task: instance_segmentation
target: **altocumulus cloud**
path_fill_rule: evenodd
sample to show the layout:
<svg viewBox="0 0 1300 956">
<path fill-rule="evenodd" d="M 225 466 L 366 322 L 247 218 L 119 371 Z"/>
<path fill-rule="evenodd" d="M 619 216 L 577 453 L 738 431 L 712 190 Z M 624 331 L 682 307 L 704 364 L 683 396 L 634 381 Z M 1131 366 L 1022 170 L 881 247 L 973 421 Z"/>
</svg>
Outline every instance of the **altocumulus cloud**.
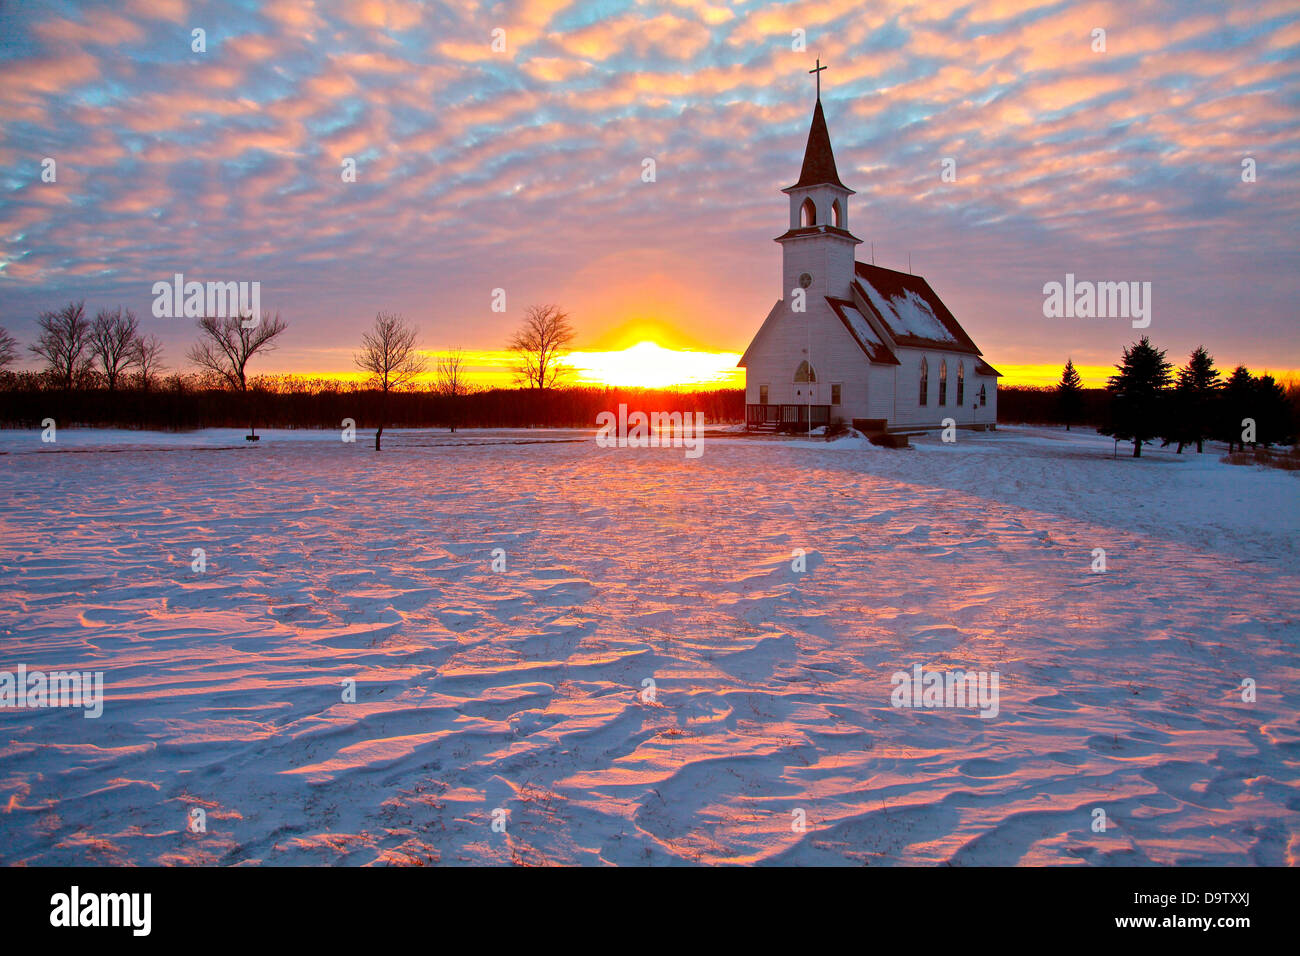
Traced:
<svg viewBox="0 0 1300 956">
<path fill-rule="evenodd" d="M 853 231 L 874 245 L 879 264 L 925 273 L 988 352 L 1014 362 L 1111 362 L 1124 337 L 1114 323 L 1050 323 L 1041 316 L 1041 284 L 1066 273 L 1152 281 L 1160 304 L 1150 332 L 1176 356 L 1202 341 L 1226 361 L 1300 366 L 1295 331 L 1300 16 L 1292 2 L 968 2 L 633 2 L 414 3 L 407 0 L 253 4 L 137 2 L 28 3 L 0 8 L 0 166 L 0 276 L 6 326 L 27 342 L 37 312 L 83 296 L 91 308 L 119 302 L 147 315 L 151 282 L 173 275 L 262 281 L 264 307 L 281 310 L 294 326 L 275 360 L 282 367 L 333 367 L 377 308 L 402 310 L 421 324 L 426 341 L 497 349 L 518 318 L 488 311 L 489 290 L 507 286 L 512 304 L 561 300 L 575 315 L 582 342 L 650 307 L 633 290 L 655 288 L 654 317 L 692 329 L 704 348 L 740 348 L 781 291 L 772 282 L 786 206 L 777 190 L 795 179 L 811 106 L 811 59 L 829 63 L 823 96 L 842 177 L 855 189 Z M 155 321 L 175 362 L 192 329 Z M 1257 160 L 1258 182 L 1241 182 L 1242 158 Z M 57 160 L 57 182 L 41 182 L 42 158 Z M 640 181 L 643 158 L 656 159 L 657 182 Z M 940 181 L 942 159 L 956 160 L 956 182 Z M 791 50 L 793 29 L 806 31 L 807 51 Z M 345 158 L 356 161 L 356 183 L 341 180 Z M 206 52 L 192 50 L 193 29 L 205 30 Z M 491 50 L 494 29 L 505 30 L 505 52 Z M 1096 28 L 1106 30 L 1106 52 L 1093 49 Z"/>
</svg>

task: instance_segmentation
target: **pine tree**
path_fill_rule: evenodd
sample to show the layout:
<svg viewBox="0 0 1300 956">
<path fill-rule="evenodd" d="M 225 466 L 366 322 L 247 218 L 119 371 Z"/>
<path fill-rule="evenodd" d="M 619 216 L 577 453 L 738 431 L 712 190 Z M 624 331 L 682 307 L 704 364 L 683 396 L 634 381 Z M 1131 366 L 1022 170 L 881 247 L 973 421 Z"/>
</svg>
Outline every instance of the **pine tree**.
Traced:
<svg viewBox="0 0 1300 956">
<path fill-rule="evenodd" d="M 1267 448 L 1277 444 L 1290 444 L 1296 439 L 1290 404 L 1282 387 L 1269 375 L 1265 374 L 1256 380 L 1255 403 L 1258 426 L 1258 441 Z"/>
<path fill-rule="evenodd" d="M 1071 424 L 1076 421 L 1082 408 L 1082 388 L 1081 377 L 1073 365 L 1072 359 L 1067 359 L 1061 379 L 1056 388 L 1059 415 L 1066 427 L 1067 431 L 1071 429 Z"/>
<path fill-rule="evenodd" d="M 1198 453 L 1202 453 L 1205 440 L 1213 435 L 1215 428 L 1215 401 L 1217 390 L 1221 387 L 1220 372 L 1215 368 L 1212 356 L 1203 347 L 1199 346 L 1191 353 L 1187 365 L 1179 369 L 1163 436 L 1166 445 L 1173 440 L 1178 443 L 1177 451 L 1180 455 L 1186 445 L 1194 443 Z"/>
<path fill-rule="evenodd" d="M 1220 394 L 1217 434 L 1228 444 L 1228 452 L 1232 453 L 1235 444 L 1244 450 L 1245 444 L 1245 419 L 1254 418 L 1253 410 L 1257 387 L 1256 380 L 1244 366 L 1238 365 L 1224 384 Z"/>
<path fill-rule="evenodd" d="M 1145 335 L 1140 341 L 1125 349 L 1121 363 L 1116 366 L 1117 373 L 1108 380 L 1108 388 L 1112 394 L 1110 422 L 1098 432 L 1120 439 L 1133 441 L 1134 447 L 1133 457 L 1140 457 L 1142 444 L 1161 435 L 1165 395 L 1170 382 L 1172 365 L 1165 360 L 1165 350 L 1156 349 Z"/>
</svg>

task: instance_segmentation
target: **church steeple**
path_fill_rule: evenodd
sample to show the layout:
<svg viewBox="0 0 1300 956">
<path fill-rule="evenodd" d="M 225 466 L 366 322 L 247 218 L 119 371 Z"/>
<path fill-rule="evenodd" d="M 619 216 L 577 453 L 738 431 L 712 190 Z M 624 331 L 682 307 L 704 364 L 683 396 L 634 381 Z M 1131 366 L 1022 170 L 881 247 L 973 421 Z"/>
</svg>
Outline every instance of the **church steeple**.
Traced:
<svg viewBox="0 0 1300 956">
<path fill-rule="evenodd" d="M 818 89 L 799 180 L 782 191 L 789 197 L 789 230 L 775 240 L 783 246 L 782 295 L 793 297 L 795 288 L 805 289 L 807 296 L 829 296 L 844 299 L 850 299 L 855 265 L 855 246 L 861 242 L 849 231 L 848 200 L 854 193 L 839 178 Z M 819 60 L 815 73 L 820 81 L 821 64 Z"/>
<path fill-rule="evenodd" d="M 791 189 L 819 185 L 833 185 L 842 189 L 846 188 L 839 179 L 829 135 L 820 98 L 816 102 L 799 180 Z"/>
</svg>

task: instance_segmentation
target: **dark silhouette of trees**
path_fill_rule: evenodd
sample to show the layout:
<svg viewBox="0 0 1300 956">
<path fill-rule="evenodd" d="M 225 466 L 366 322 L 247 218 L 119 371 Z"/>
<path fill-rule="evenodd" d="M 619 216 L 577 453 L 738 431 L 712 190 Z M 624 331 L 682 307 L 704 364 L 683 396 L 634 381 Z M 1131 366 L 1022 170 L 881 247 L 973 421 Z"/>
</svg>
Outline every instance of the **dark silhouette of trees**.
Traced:
<svg viewBox="0 0 1300 956">
<path fill-rule="evenodd" d="M 1056 388 L 1058 412 L 1068 432 L 1082 410 L 1083 392 L 1081 379 L 1071 360 L 1069 358 L 1063 369 L 1062 377 Z"/>
<path fill-rule="evenodd" d="M 1274 446 L 1294 443 L 1296 436 L 1292 412 L 1284 390 L 1269 374 L 1263 374 L 1256 380 L 1254 397 L 1257 426 L 1257 442 L 1267 448 Z"/>
<path fill-rule="evenodd" d="M 1112 394 L 1110 422 L 1097 430 L 1102 434 L 1133 442 L 1133 457 L 1140 457 L 1143 443 L 1149 442 L 1161 434 L 1165 410 L 1164 393 L 1169 384 L 1172 365 L 1165 360 L 1165 351 L 1154 348 L 1146 335 L 1140 341 L 1125 349 L 1121 363 L 1116 366 L 1117 373 L 1109 378 L 1108 387 Z"/>
<path fill-rule="evenodd" d="M 101 309 L 97 315 L 89 333 L 88 350 L 92 363 L 96 363 L 110 392 L 115 391 L 119 381 L 127 370 L 138 362 L 140 345 L 137 319 L 133 312 L 119 307 L 115 310 Z"/>
<path fill-rule="evenodd" d="M 248 329 L 237 316 L 200 318 L 198 324 L 202 335 L 199 342 L 190 349 L 188 356 L 191 363 L 214 374 L 231 389 L 242 393 L 247 391 L 247 364 L 258 352 L 271 350 L 275 339 L 288 328 L 277 313 L 273 318 L 265 312 L 260 322 Z"/>
<path fill-rule="evenodd" d="M 1290 444 L 1296 441 L 1297 409 L 1293 397 L 1267 373 L 1255 378 L 1244 366 L 1238 366 L 1223 386 L 1216 430 L 1217 436 L 1228 443 L 1228 452 L 1232 453 L 1234 446 L 1243 451 L 1248 444 L 1255 448 L 1262 445 L 1266 448 L 1280 444 Z"/>
<path fill-rule="evenodd" d="M 381 397 L 378 425 L 375 435 L 375 450 L 381 450 L 381 438 L 387 414 L 389 390 L 400 389 L 426 370 L 427 360 L 416 349 L 417 330 L 398 313 L 378 312 L 373 328 L 363 334 L 362 351 L 354 357 L 356 365 L 369 374 L 372 385 L 380 391 Z"/>
<path fill-rule="evenodd" d="M 41 313 L 37 322 L 40 332 L 36 343 L 29 346 L 29 350 L 46 361 L 48 375 L 65 391 L 69 391 L 90 371 L 90 360 L 87 355 L 91 326 L 84 313 L 84 301 L 69 304 L 59 311 Z"/>
<path fill-rule="evenodd" d="M 1221 387 L 1220 372 L 1215 368 L 1213 359 L 1203 347 L 1199 346 L 1191 354 L 1187 364 L 1179 369 L 1170 402 L 1163 435 L 1164 445 L 1177 442 L 1177 453 L 1181 454 L 1185 446 L 1195 443 L 1198 453 L 1203 453 L 1205 440 L 1215 434 L 1218 391 Z"/>
<path fill-rule="evenodd" d="M 998 419 L 1000 423 L 1012 424 L 1065 425 L 1061 412 L 1058 385 L 1020 386 L 998 384 Z M 1104 388 L 1085 387 L 1080 392 L 1080 411 L 1071 424 L 1079 426 L 1098 427 L 1106 423 L 1111 394 Z"/>
<path fill-rule="evenodd" d="M 162 343 L 156 336 L 151 335 L 137 339 L 134 362 L 137 372 L 135 379 L 137 386 L 144 391 L 149 391 L 163 367 L 162 360 Z"/>
<path fill-rule="evenodd" d="M 460 400 L 470 389 L 464 357 L 461 349 L 455 348 L 439 355 L 436 364 L 434 390 L 449 401 L 451 408 L 450 429 L 453 434 L 456 430 Z"/>
<path fill-rule="evenodd" d="M 18 342 L 4 327 L 0 326 L 0 371 L 16 361 L 18 354 Z"/>
<path fill-rule="evenodd" d="M 575 333 L 569 321 L 569 315 L 553 304 L 528 307 L 523 322 L 509 343 L 509 350 L 515 353 L 514 373 L 517 383 L 531 389 L 548 389 L 554 387 L 569 370 L 561 361 L 570 349 Z"/>
<path fill-rule="evenodd" d="M 89 373 L 91 323 L 85 319 L 83 303 L 72 303 L 61 311 L 42 315 L 43 340 L 31 351 L 55 356 L 49 371 L 6 371 L 0 378 L 0 423 L 32 428 L 45 417 L 91 425 L 172 430 L 236 426 L 245 422 L 279 428 L 337 428 L 343 417 L 377 421 L 384 427 L 521 428 L 543 422 L 560 427 L 592 429 L 598 414 L 626 404 L 633 410 L 703 414 L 708 424 L 736 424 L 744 421 L 744 394 L 739 388 L 692 391 L 557 385 L 561 357 L 574 336 L 565 315 L 553 307 L 532 308 L 519 340 L 536 335 L 538 376 L 521 388 L 478 388 L 471 383 L 469 361 L 458 348 L 441 355 L 432 381 L 416 384 L 425 362 L 416 346 L 415 333 L 399 316 L 378 315 L 375 329 L 364 336 L 364 353 L 378 357 L 373 363 L 358 356 L 360 367 L 372 372 L 369 383 L 290 375 L 254 376 L 249 368 L 254 357 L 272 349 L 288 327 L 279 315 L 264 313 L 258 323 L 245 327 L 243 318 L 204 317 L 197 322 L 200 335 L 185 356 L 197 371 L 162 375 L 162 346 L 157 337 L 135 335 L 133 355 L 113 346 L 107 370 L 117 369 L 113 402 L 104 401 L 102 388 Z M 108 313 L 100 327 L 116 319 L 116 313 Z"/>
<path fill-rule="evenodd" d="M 232 390 L 237 391 L 244 400 L 250 424 L 250 438 L 256 440 L 251 402 L 248 397 L 247 365 L 257 353 L 274 349 L 276 339 L 287 329 L 287 325 L 278 314 L 263 313 L 259 321 L 251 327 L 246 327 L 239 316 L 199 318 L 198 324 L 202 338 L 187 352 L 190 362 L 210 373 Z"/>
<path fill-rule="evenodd" d="M 1244 420 L 1253 417 L 1256 388 L 1255 379 L 1244 366 L 1238 365 L 1222 387 L 1217 424 L 1218 437 L 1227 442 L 1229 455 L 1237 444 L 1243 451 L 1246 443 L 1244 436 Z"/>
</svg>

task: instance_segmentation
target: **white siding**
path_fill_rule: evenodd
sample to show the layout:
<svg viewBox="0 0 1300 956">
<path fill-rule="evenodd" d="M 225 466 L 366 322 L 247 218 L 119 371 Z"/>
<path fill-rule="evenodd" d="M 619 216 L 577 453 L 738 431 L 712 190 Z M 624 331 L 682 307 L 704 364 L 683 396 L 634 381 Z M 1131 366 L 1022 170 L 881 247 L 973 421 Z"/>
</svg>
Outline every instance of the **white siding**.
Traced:
<svg viewBox="0 0 1300 956">
<path fill-rule="evenodd" d="M 975 358 L 969 354 L 927 349 L 900 348 L 895 351 L 901 363 L 898 375 L 896 412 L 890 421 L 890 428 L 940 428 L 944 418 L 951 418 L 960 426 L 983 425 L 996 422 L 996 377 L 974 375 Z M 919 400 L 920 366 L 922 355 L 929 361 L 928 403 L 922 407 Z M 964 362 L 966 370 L 965 394 L 962 408 L 956 405 L 956 370 L 959 362 Z M 940 364 L 946 360 L 948 367 L 947 404 L 939 405 Z M 979 387 L 986 386 L 987 404 L 981 408 L 978 404 Z"/>
<path fill-rule="evenodd" d="M 952 418 L 960 428 L 997 424 L 997 378 L 974 374 L 976 359 L 969 354 L 898 347 L 900 366 L 872 364 L 824 300 L 810 303 L 808 314 L 791 314 L 785 302 L 778 304 L 778 313 L 763 340 L 752 345 L 746 380 L 746 403 L 760 403 L 759 386 L 768 385 L 768 404 L 830 404 L 832 383 L 841 383 L 841 405 L 832 408 L 831 415 L 850 423 L 853 418 L 884 419 L 892 429 L 939 429 L 945 418 Z M 811 331 L 811 363 L 819 381 L 811 385 L 793 382 L 795 371 L 806 356 Z M 922 407 L 919 402 L 919 374 L 922 355 L 929 363 L 928 404 Z M 947 404 L 938 405 L 939 370 L 944 359 L 948 364 Z M 965 363 L 965 392 L 962 407 L 957 406 L 957 363 Z M 979 407 L 979 387 L 986 387 L 987 405 Z"/>
<path fill-rule="evenodd" d="M 781 298 L 789 301 L 801 275 L 806 272 L 813 278 L 807 292 L 807 300 L 820 299 L 826 296 L 849 299 L 855 264 L 855 245 L 852 241 L 832 236 L 817 234 L 783 241 L 783 261 Z"/>
<path fill-rule="evenodd" d="M 773 404 L 831 404 L 831 384 L 840 382 L 842 403 L 831 411 L 832 417 L 864 417 L 869 361 L 824 299 L 814 300 L 810 296 L 806 314 L 789 313 L 788 303 L 781 303 L 779 315 L 766 334 L 751 346 L 746 377 L 746 403 L 759 403 L 759 385 L 768 385 L 768 403 Z M 811 385 L 793 382 L 796 369 L 806 357 L 816 373 L 817 382 Z"/>
<path fill-rule="evenodd" d="M 992 376 L 975 376 L 972 381 L 976 384 L 971 392 L 969 380 L 967 405 L 973 402 L 978 405 L 979 388 L 982 384 L 986 388 L 987 404 L 983 407 L 977 407 L 975 411 L 975 422 L 979 424 L 996 424 L 997 418 L 997 378 Z"/>
<path fill-rule="evenodd" d="M 893 419 L 895 403 L 895 383 L 898 376 L 898 367 L 890 365 L 874 365 L 870 368 L 868 388 L 868 404 L 866 413 L 855 417 L 874 419 L 885 419 L 887 423 Z"/>
</svg>

